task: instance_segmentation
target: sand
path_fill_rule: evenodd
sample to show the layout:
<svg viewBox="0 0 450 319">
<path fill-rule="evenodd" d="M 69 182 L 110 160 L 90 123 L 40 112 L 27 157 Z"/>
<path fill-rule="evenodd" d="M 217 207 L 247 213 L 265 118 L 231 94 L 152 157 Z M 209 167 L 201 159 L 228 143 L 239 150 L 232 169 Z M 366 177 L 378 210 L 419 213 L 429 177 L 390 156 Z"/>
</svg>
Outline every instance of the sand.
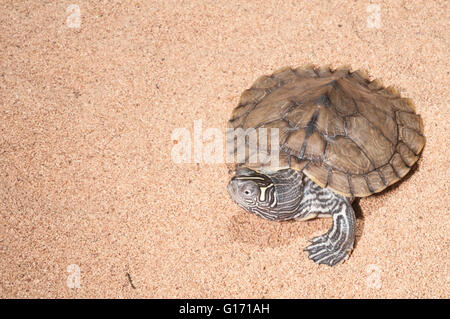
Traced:
<svg viewBox="0 0 450 319">
<path fill-rule="evenodd" d="M 450 298 L 449 254 L 449 166 L 449 1 L 247 1 L 136 1 L 3 1 L 0 7 L 0 297 L 5 298 L 97 298 L 101 297 L 192 298 L 252 297 L 257 298 Z M 311 263 L 303 250 L 311 237 L 325 232 L 332 222 L 328 219 L 279 223 L 266 221 L 243 211 L 230 201 L 226 188 L 230 173 L 224 163 L 175 163 L 172 158 L 172 131 L 184 127 L 193 135 L 194 121 L 201 121 L 203 129 L 216 128 L 223 131 L 241 92 L 259 76 L 287 65 L 295 67 L 309 63 L 335 66 L 345 65 L 369 70 L 371 77 L 398 87 L 402 95 L 413 99 L 424 123 L 427 142 L 415 172 L 402 183 L 385 193 L 360 200 L 356 248 L 347 263 L 331 268 Z"/>
</svg>

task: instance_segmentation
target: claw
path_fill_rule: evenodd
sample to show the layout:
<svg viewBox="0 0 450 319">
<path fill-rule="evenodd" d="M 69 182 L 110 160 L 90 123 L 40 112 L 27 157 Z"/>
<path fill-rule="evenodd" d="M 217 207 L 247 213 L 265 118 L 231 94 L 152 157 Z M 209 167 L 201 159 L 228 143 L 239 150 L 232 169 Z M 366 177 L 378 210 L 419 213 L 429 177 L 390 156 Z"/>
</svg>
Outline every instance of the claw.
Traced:
<svg viewBox="0 0 450 319">
<path fill-rule="evenodd" d="M 329 266 L 333 266 L 345 260 L 349 257 L 349 250 L 347 246 L 341 247 L 336 247 L 330 239 L 326 233 L 325 235 L 316 237 L 311 240 L 312 244 L 307 247 L 303 250 L 308 252 L 308 258 L 319 264 L 325 264 Z"/>
</svg>

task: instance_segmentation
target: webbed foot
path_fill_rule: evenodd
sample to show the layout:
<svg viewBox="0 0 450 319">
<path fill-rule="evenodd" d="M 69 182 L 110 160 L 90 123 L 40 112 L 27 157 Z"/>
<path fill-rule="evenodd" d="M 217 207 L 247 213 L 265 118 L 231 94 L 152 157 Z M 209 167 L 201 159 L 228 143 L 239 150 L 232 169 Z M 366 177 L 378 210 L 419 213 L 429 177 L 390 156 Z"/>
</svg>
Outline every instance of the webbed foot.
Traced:
<svg viewBox="0 0 450 319">
<path fill-rule="evenodd" d="M 349 256 L 353 248 L 355 233 L 355 214 L 348 200 L 344 198 L 344 200 L 335 206 L 336 207 L 332 210 L 333 226 L 326 234 L 315 237 L 311 240 L 311 245 L 305 248 L 309 255 L 310 259 L 319 264 L 325 264 L 331 266 L 338 264 L 346 260 Z"/>
</svg>

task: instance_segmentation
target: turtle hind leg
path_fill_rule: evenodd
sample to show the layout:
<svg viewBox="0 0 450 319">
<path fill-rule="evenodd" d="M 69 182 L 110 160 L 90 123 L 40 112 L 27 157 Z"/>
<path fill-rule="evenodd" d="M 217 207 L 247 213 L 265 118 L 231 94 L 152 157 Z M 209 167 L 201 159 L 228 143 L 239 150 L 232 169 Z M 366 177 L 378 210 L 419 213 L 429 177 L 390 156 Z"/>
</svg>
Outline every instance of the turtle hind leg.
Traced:
<svg viewBox="0 0 450 319">
<path fill-rule="evenodd" d="M 342 262 L 347 259 L 353 248 L 355 233 L 356 220 L 354 211 L 348 199 L 344 197 L 339 196 L 330 210 L 332 216 L 333 222 L 331 229 L 326 233 L 311 240 L 311 245 L 305 248 L 309 255 L 310 259 L 319 264 L 324 264 L 332 266 Z"/>
</svg>

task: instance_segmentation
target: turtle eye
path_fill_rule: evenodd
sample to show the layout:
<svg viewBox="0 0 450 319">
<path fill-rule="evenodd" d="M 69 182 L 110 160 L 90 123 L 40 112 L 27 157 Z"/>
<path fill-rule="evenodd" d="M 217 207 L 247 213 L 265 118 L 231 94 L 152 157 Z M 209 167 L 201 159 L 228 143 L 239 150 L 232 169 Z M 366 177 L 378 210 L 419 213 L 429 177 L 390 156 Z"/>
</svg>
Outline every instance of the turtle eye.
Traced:
<svg viewBox="0 0 450 319">
<path fill-rule="evenodd" d="M 245 197 L 250 198 L 248 197 L 253 197 L 255 193 L 255 186 L 251 184 L 252 185 L 247 185 L 242 189 L 242 193 L 244 196 Z"/>
</svg>

